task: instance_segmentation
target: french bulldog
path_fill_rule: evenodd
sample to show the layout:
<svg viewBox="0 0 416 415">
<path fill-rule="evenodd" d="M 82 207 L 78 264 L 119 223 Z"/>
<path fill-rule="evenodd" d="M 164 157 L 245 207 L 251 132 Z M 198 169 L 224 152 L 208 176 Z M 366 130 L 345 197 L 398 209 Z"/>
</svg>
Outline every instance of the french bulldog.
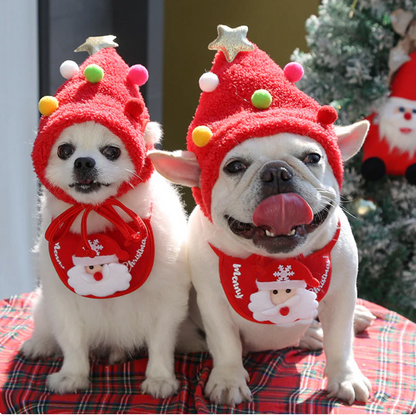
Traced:
<svg viewBox="0 0 416 415">
<path fill-rule="evenodd" d="M 255 279 L 255 273 L 245 275 L 237 264 L 253 255 L 281 260 L 308 256 L 328 246 L 338 233 L 336 242 L 330 251 L 332 274 L 326 295 L 322 298 L 317 309 L 323 332 L 323 344 L 327 360 L 325 375 L 328 379 L 327 388 L 330 397 L 337 397 L 351 404 L 354 400 L 367 401 L 371 390 L 370 382 L 361 372 L 355 361 L 352 348 L 354 311 L 356 300 L 356 281 L 358 265 L 357 249 L 348 220 L 340 205 L 340 191 L 324 149 L 319 143 L 305 136 L 287 133 L 281 133 L 272 136 L 248 139 L 228 152 L 221 163 L 212 193 L 211 211 L 212 221 L 207 218 L 198 205 L 189 218 L 188 255 L 190 269 L 209 349 L 215 364 L 204 391 L 212 402 L 233 405 L 252 398 L 247 383 L 249 376 L 242 363 L 243 353 L 298 346 L 310 324 L 316 330 L 315 314 L 307 308 L 296 314 L 297 324 L 285 324 L 288 320 L 278 310 L 289 310 L 294 298 L 300 297 L 305 305 L 307 300 L 299 295 L 302 289 L 276 289 L 276 285 L 252 295 L 250 307 L 267 320 L 278 324 L 259 324 L 244 317 L 230 305 L 229 297 L 248 296 L 239 285 L 244 278 Z M 184 185 L 198 188 L 201 184 L 199 163 L 195 155 L 188 151 L 167 152 L 153 151 L 150 156 L 157 170 L 168 179 Z M 368 129 L 368 121 L 362 121 L 350 126 L 335 128 L 343 160 L 349 159 L 360 149 Z M 219 269 L 222 258 L 217 255 L 216 250 L 223 252 L 231 261 L 231 271 L 225 277 L 231 281 L 228 287 L 222 285 Z M 369 325 L 371 320 L 365 310 L 359 309 L 361 329 Z M 199 311 L 194 309 L 190 311 L 196 316 Z M 262 295 L 255 302 L 257 293 Z M 318 348 L 322 339 L 318 336 Z M 225 294 L 228 288 L 232 294 Z"/>
<path fill-rule="evenodd" d="M 354 400 L 367 401 L 371 389 L 370 382 L 361 372 L 354 359 L 352 346 L 358 260 L 357 249 L 348 221 L 340 205 L 340 192 L 343 175 L 343 162 L 358 152 L 370 127 L 366 120 L 346 127 L 334 127 L 338 114 L 333 107 L 319 104 L 294 85 L 303 76 L 303 67 L 294 61 L 281 69 L 267 54 L 247 39 L 247 25 L 234 28 L 218 25 L 218 36 L 207 48 L 217 50 L 211 70 L 200 77 L 199 84 L 202 91 L 198 107 L 187 133 L 187 152 L 150 152 L 149 156 L 158 171 L 171 181 L 191 187 L 197 206 L 189 219 L 188 258 L 199 310 L 190 309 L 194 317 L 200 312 L 209 350 L 215 363 L 204 391 L 212 402 L 234 405 L 251 398 L 247 373 L 242 362 L 242 353 L 284 348 L 299 345 L 317 349 L 322 341 L 327 360 L 325 371 L 329 395 L 343 399 L 351 404 Z M 363 329 L 372 319 L 365 310 L 357 310 L 357 319 Z"/>
</svg>

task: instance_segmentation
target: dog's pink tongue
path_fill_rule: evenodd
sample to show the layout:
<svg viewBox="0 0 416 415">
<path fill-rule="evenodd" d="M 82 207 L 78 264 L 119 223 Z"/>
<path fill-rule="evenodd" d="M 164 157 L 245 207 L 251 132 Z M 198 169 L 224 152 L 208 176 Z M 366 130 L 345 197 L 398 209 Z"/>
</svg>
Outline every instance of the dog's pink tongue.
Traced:
<svg viewBox="0 0 416 415">
<path fill-rule="evenodd" d="M 305 224 L 309 224 L 313 219 L 313 213 L 311 208 L 307 202 L 300 196 L 294 193 L 283 193 L 269 197 L 260 203 L 253 213 L 253 222 L 257 227 L 266 226 L 272 228 L 272 232 L 277 235 L 285 235 L 291 232 L 294 227 Z"/>
</svg>

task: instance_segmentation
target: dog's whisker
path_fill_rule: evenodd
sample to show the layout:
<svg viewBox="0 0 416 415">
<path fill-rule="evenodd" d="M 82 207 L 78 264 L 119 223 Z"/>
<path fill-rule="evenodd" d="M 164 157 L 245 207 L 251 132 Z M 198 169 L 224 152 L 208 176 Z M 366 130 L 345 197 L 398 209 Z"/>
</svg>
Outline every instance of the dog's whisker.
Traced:
<svg viewBox="0 0 416 415">
<path fill-rule="evenodd" d="M 134 176 L 135 176 L 141 180 L 142 181 L 143 181 L 142 179 L 136 172 L 129 169 L 125 168 L 125 172 L 126 171 Z"/>
</svg>

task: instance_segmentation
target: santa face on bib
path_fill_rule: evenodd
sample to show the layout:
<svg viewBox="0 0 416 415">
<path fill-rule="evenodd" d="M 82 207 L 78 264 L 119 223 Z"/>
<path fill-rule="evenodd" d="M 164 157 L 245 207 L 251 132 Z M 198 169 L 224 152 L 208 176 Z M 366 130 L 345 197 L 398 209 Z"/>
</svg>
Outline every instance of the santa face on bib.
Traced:
<svg viewBox="0 0 416 415">
<path fill-rule="evenodd" d="M 291 326 L 298 323 L 303 324 L 310 324 L 317 313 L 318 302 L 316 301 L 317 295 L 312 291 L 307 289 L 307 284 L 305 280 L 312 281 L 312 277 L 309 273 L 299 274 L 299 270 L 292 269 L 291 265 L 284 266 L 280 265 L 276 268 L 274 264 L 270 265 L 261 272 L 256 284 L 259 291 L 251 295 L 248 307 L 253 314 L 253 318 L 257 321 L 261 322 L 268 321 L 280 326 Z"/>
<path fill-rule="evenodd" d="M 95 256 L 93 257 L 85 250 L 83 242 L 78 248 L 73 258 L 74 267 L 68 270 L 68 283 L 78 295 L 90 295 L 101 298 L 110 296 L 118 292 L 126 291 L 130 286 L 130 282 L 132 278 L 126 265 L 118 263 L 122 260 L 128 259 L 128 254 L 124 251 L 122 251 L 116 242 L 106 235 L 96 234 L 89 237 L 88 243 Z"/>
</svg>

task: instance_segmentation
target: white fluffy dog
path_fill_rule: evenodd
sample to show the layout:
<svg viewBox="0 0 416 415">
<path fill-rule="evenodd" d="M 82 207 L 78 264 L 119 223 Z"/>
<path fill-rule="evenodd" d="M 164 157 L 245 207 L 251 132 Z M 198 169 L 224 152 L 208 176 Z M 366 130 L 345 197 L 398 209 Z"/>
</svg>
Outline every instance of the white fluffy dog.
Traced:
<svg viewBox="0 0 416 415">
<path fill-rule="evenodd" d="M 149 180 L 136 186 L 120 197 L 119 201 L 142 218 L 150 217 L 154 237 L 155 253 L 153 268 L 146 282 L 137 290 L 120 297 L 104 299 L 90 299 L 73 293 L 59 279 L 52 263 L 44 235 L 51 221 L 72 206 L 55 197 L 47 189 L 43 190 L 41 206 L 41 232 L 37 248 L 39 256 L 40 295 L 34 310 L 34 332 L 31 338 L 23 344 L 22 351 L 27 357 L 34 358 L 46 357 L 62 352 L 64 360 L 61 370 L 48 377 L 48 385 L 54 392 L 65 393 L 87 388 L 89 384 L 89 351 L 108 351 L 110 364 L 122 361 L 140 347 L 148 346 L 149 356 L 145 380 L 141 386 L 143 392 L 151 394 L 156 397 L 166 397 L 176 392 L 178 385 L 174 372 L 174 349 L 179 325 L 186 316 L 190 280 L 183 247 L 186 229 L 186 218 L 176 190 L 155 171 Z M 134 167 L 122 141 L 104 126 L 93 122 L 72 125 L 64 130 L 52 148 L 46 170 L 46 176 L 50 183 L 64 190 L 80 203 L 98 204 L 115 195 L 120 184 L 131 179 L 134 174 Z M 74 182 L 74 161 L 80 158 L 94 159 L 97 175 L 92 183 Z M 111 224 L 94 211 L 88 217 L 88 233 L 104 232 Z M 157 124 L 149 123 L 144 134 L 145 141 L 152 144 L 160 139 L 161 131 Z M 79 234 L 81 215 L 72 224 L 71 231 Z M 122 211 L 123 220 L 129 220 L 128 216 Z M 109 184 L 95 187 L 94 183 Z"/>
</svg>

